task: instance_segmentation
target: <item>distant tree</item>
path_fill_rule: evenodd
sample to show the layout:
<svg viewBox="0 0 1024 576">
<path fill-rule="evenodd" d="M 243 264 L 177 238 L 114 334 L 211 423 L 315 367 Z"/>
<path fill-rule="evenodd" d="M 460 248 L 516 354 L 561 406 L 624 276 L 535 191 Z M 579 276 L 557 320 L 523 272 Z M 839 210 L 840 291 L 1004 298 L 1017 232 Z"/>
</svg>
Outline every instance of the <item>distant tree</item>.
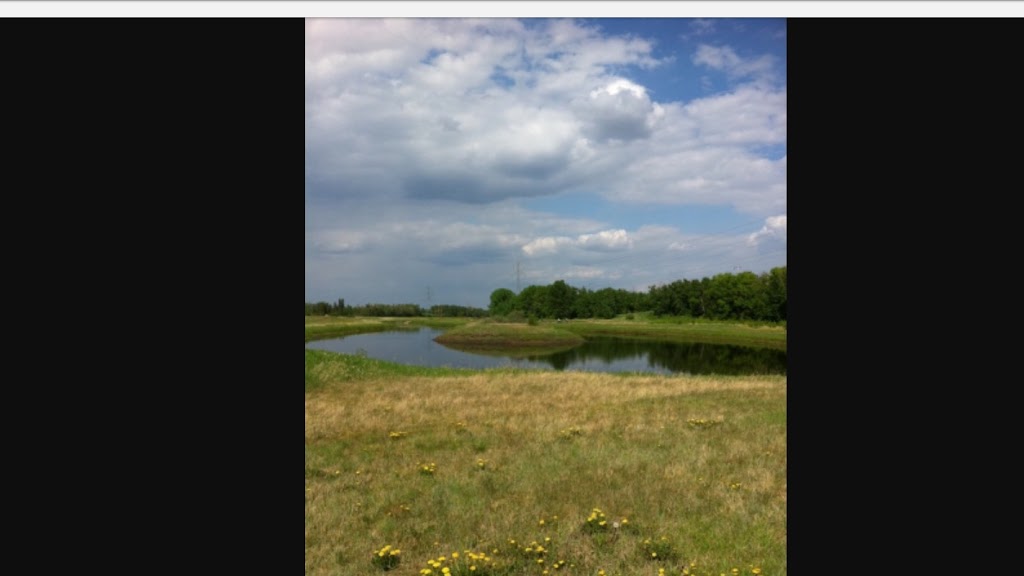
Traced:
<svg viewBox="0 0 1024 576">
<path fill-rule="evenodd" d="M 547 312 L 547 293 L 548 287 L 532 285 L 523 289 L 517 297 L 518 308 L 525 316 L 544 317 L 551 317 Z"/>
<path fill-rule="evenodd" d="M 590 318 L 594 317 L 594 311 L 595 297 L 593 292 L 584 287 L 578 290 L 573 306 L 573 317 L 578 318 Z"/>
<path fill-rule="evenodd" d="M 555 318 L 569 318 L 573 316 L 573 304 L 577 290 L 566 284 L 563 280 L 557 280 L 547 288 L 547 308 L 545 316 Z"/>
<path fill-rule="evenodd" d="M 491 315 L 498 316 L 505 316 L 513 311 L 515 304 L 516 295 L 512 290 L 505 288 L 500 288 L 493 291 L 490 296 L 490 302 L 489 311 Z"/>
<path fill-rule="evenodd" d="M 336 304 L 332 308 L 330 313 L 335 316 L 339 316 L 344 315 L 345 311 L 345 306 L 344 299 L 339 298 Z"/>
<path fill-rule="evenodd" d="M 619 312 L 618 299 L 618 294 L 616 290 L 609 287 L 594 292 L 594 300 L 592 308 L 592 317 L 605 319 L 612 318 Z"/>
<path fill-rule="evenodd" d="M 313 315 L 325 315 L 329 314 L 331 307 L 327 302 L 321 301 L 316 303 L 312 305 Z"/>
<path fill-rule="evenodd" d="M 423 316 L 423 309 L 418 304 L 377 304 L 371 303 L 363 306 L 347 307 L 346 311 L 346 315 L 359 316 L 394 317 L 400 317 Z"/>
<path fill-rule="evenodd" d="M 487 311 L 483 309 L 472 307 L 453 305 L 435 305 L 430 308 L 430 315 L 437 317 L 474 317 L 476 318 L 487 316 Z"/>
<path fill-rule="evenodd" d="M 787 267 L 778 267 L 770 270 L 765 279 L 766 319 L 774 321 L 786 321 L 787 292 Z"/>
</svg>

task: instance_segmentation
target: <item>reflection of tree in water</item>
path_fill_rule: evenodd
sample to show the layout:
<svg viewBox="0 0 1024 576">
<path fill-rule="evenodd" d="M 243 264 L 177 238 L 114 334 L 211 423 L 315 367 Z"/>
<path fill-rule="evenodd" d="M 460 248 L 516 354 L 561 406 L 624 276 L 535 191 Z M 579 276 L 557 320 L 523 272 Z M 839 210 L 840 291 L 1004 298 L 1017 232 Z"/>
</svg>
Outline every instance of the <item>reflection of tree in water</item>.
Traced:
<svg viewBox="0 0 1024 576">
<path fill-rule="evenodd" d="M 581 346 L 555 354 L 529 357 L 530 360 L 547 363 L 557 370 L 563 370 L 570 366 L 598 358 L 608 364 L 618 360 L 633 360 L 646 357 L 649 366 L 675 372 L 685 372 L 693 374 L 786 374 L 787 355 L 785 351 L 728 345 L 650 341 L 608 338 L 590 339 Z"/>
</svg>

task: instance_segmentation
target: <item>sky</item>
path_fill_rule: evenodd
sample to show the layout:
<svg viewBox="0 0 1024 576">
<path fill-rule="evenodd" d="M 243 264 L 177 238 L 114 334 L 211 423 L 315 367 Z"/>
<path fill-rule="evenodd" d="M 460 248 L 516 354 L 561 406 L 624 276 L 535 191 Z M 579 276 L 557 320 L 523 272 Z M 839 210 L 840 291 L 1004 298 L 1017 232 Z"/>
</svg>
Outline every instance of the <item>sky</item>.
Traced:
<svg viewBox="0 0 1024 576">
<path fill-rule="evenodd" d="M 493 290 L 550 284 L 557 280 L 593 290 L 609 287 L 645 292 L 653 285 L 743 271 L 762 273 L 787 263 L 787 119 L 786 20 L 782 18 L 498 18 L 307 18 L 305 22 L 305 301 L 345 301 L 347 305 L 382 303 L 448 304 L 486 308 Z"/>
</svg>

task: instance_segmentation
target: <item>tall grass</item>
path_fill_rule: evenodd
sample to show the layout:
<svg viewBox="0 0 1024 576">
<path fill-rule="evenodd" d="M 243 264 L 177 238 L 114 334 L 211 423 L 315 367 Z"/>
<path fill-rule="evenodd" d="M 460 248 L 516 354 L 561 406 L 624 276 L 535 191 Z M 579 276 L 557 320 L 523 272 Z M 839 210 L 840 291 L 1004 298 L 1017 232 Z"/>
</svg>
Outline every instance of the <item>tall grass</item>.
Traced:
<svg viewBox="0 0 1024 576">
<path fill-rule="evenodd" d="M 394 575 L 442 574 L 441 566 L 451 566 L 451 574 L 469 573 L 467 551 L 473 552 L 478 574 L 528 574 L 629 575 L 684 574 L 786 574 L 786 376 L 681 377 L 511 370 L 481 371 L 409 367 L 353 356 L 306 350 L 305 437 L 305 571 L 307 575 L 363 575 L 383 572 L 370 556 L 386 546 L 401 550 Z M 599 509 L 606 524 L 586 521 Z M 475 554 L 486 553 L 493 566 Z"/>
</svg>

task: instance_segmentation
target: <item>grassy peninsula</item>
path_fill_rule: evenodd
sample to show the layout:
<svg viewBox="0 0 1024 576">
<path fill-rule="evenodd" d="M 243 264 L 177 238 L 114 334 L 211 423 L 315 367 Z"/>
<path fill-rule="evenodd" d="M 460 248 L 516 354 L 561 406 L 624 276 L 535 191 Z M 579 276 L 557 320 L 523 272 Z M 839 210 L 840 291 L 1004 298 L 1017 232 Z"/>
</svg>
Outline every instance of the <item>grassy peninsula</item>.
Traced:
<svg viewBox="0 0 1024 576">
<path fill-rule="evenodd" d="M 439 343 L 459 348 L 470 349 L 534 349 L 555 348 L 560 349 L 571 348 L 584 342 L 584 338 L 578 334 L 549 325 L 532 325 L 520 323 L 501 323 L 481 321 L 475 321 L 451 329 L 434 339 Z"/>
</svg>

